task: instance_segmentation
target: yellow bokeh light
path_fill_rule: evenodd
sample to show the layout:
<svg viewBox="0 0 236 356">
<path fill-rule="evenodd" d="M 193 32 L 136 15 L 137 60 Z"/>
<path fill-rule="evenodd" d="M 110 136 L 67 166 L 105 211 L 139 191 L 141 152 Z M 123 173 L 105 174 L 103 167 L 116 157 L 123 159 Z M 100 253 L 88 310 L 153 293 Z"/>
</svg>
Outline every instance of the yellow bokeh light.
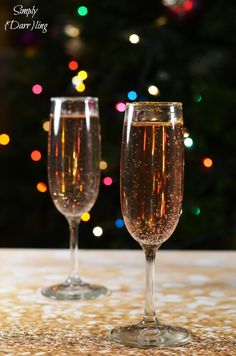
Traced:
<svg viewBox="0 0 236 356">
<path fill-rule="evenodd" d="M 154 85 L 152 85 L 148 87 L 148 91 L 151 95 L 155 95 L 156 96 L 160 94 L 160 92 L 158 88 Z"/>
<path fill-rule="evenodd" d="M 47 132 L 49 131 L 49 121 L 45 121 L 43 124 L 43 130 Z"/>
<path fill-rule="evenodd" d="M 27 47 L 25 51 L 24 52 L 25 56 L 28 57 L 32 57 L 36 55 L 38 50 L 37 47 L 30 46 L 32 47 Z"/>
<path fill-rule="evenodd" d="M 80 32 L 79 28 L 73 25 L 69 24 L 65 26 L 64 31 L 67 36 L 74 38 L 79 36 Z"/>
<path fill-rule="evenodd" d="M 101 170 L 105 170 L 107 167 L 107 162 L 105 161 L 100 161 L 100 164 L 99 165 Z"/>
<path fill-rule="evenodd" d="M 155 23 L 158 27 L 166 25 L 168 21 L 168 18 L 164 16 L 160 16 L 162 17 L 158 17 L 156 21 L 155 22 Z"/>
<path fill-rule="evenodd" d="M 3 145 L 7 145 L 10 141 L 10 137 L 6 134 L 1 134 L 0 137 L 0 144 Z"/>
<path fill-rule="evenodd" d="M 82 70 L 78 72 L 78 77 L 83 80 L 87 79 L 88 75 L 88 73 L 86 71 Z"/>
<path fill-rule="evenodd" d="M 190 135 L 187 129 L 185 127 L 184 130 L 184 138 L 186 138 L 190 136 Z"/>
<path fill-rule="evenodd" d="M 129 41 L 133 44 L 137 44 L 140 40 L 139 36 L 136 34 L 131 34 L 129 37 Z"/>
<path fill-rule="evenodd" d="M 79 92 L 83 92 L 85 89 L 85 85 L 82 83 L 80 83 L 80 84 L 76 86 L 76 90 Z"/>
<path fill-rule="evenodd" d="M 90 220 L 90 214 L 87 212 L 86 212 L 82 214 L 81 219 L 82 221 L 86 222 Z"/>
</svg>

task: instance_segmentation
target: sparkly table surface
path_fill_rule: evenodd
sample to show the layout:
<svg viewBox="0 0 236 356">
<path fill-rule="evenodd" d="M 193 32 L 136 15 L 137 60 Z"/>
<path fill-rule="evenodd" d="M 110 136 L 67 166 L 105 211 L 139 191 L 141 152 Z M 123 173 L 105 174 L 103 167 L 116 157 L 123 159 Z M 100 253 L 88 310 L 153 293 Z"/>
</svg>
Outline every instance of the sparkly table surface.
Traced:
<svg viewBox="0 0 236 356">
<path fill-rule="evenodd" d="M 109 338 L 110 331 L 114 326 L 132 323 L 139 321 L 143 312 L 144 272 L 144 259 L 142 251 L 91 251 L 80 250 L 80 266 L 81 274 L 86 281 L 106 285 L 112 292 L 111 296 L 87 302 L 70 301 L 66 302 L 50 300 L 40 294 L 40 288 L 62 280 L 66 277 L 69 261 L 68 251 L 62 250 L 1 249 L 0 254 L 1 267 L 0 280 L 0 355 L 39 355 L 93 355 L 136 355 L 150 355 L 171 356 L 198 355 L 227 356 L 236 355 L 236 252 L 202 252 L 160 251 L 157 257 L 157 269 L 156 298 L 161 321 L 168 324 L 184 326 L 192 331 L 193 339 L 190 345 L 178 348 L 146 349 L 130 348 L 111 342 Z"/>
</svg>

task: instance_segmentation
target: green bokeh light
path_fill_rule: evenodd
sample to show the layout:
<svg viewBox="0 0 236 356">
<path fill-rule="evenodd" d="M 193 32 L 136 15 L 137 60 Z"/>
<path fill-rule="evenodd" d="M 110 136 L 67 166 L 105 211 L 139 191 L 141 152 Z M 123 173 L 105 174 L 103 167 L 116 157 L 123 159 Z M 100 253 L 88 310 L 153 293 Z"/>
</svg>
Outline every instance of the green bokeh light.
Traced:
<svg viewBox="0 0 236 356">
<path fill-rule="evenodd" d="M 202 100 L 202 95 L 200 94 L 196 94 L 194 97 L 195 102 L 201 102 Z"/>
<path fill-rule="evenodd" d="M 80 6 L 77 11 L 80 16 L 86 16 L 88 12 L 88 8 L 85 6 Z"/>
<path fill-rule="evenodd" d="M 201 211 L 199 207 L 193 207 L 191 210 L 192 215 L 196 216 L 200 215 Z"/>
</svg>

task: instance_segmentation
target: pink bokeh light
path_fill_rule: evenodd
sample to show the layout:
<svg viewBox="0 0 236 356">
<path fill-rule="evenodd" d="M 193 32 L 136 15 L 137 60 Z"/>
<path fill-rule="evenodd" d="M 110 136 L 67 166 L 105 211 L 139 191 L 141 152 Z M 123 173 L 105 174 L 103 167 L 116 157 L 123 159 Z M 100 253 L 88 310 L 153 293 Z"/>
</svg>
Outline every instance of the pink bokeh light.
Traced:
<svg viewBox="0 0 236 356">
<path fill-rule="evenodd" d="M 107 178 L 106 176 L 103 180 L 104 185 L 109 186 L 113 183 L 113 182 L 112 178 L 107 176 Z"/>
<path fill-rule="evenodd" d="M 42 86 L 40 84 L 36 84 L 32 86 L 32 92 L 37 95 L 41 94 L 43 90 Z"/>
<path fill-rule="evenodd" d="M 115 106 L 116 110 L 120 112 L 124 112 L 126 109 L 126 104 L 123 102 L 118 102 Z"/>
</svg>

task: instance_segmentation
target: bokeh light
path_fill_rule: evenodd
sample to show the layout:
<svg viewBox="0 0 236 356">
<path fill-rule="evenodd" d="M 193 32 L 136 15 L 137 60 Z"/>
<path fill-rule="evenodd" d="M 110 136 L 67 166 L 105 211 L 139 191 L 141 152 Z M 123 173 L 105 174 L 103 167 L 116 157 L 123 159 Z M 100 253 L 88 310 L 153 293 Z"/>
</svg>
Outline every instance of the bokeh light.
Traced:
<svg viewBox="0 0 236 356">
<path fill-rule="evenodd" d="M 82 92 L 85 90 L 85 86 L 84 83 L 80 83 L 79 85 L 76 85 L 75 89 L 77 90 L 75 91 Z"/>
<path fill-rule="evenodd" d="M 108 186 L 112 185 L 113 181 L 111 177 L 108 176 L 104 178 L 103 181 L 104 185 Z"/>
<path fill-rule="evenodd" d="M 200 94 L 196 94 L 194 97 L 195 102 L 201 102 L 202 100 L 202 95 Z"/>
<path fill-rule="evenodd" d="M 82 214 L 81 219 L 82 221 L 86 222 L 90 220 L 90 214 L 87 212 L 86 212 Z"/>
<path fill-rule="evenodd" d="M 156 96 L 160 94 L 160 92 L 158 88 L 154 85 L 152 85 L 148 87 L 148 90 L 149 94 Z"/>
<path fill-rule="evenodd" d="M 95 228 L 94 226 L 93 232 L 94 236 L 99 237 L 103 234 L 103 230 L 100 226 L 96 226 Z"/>
<path fill-rule="evenodd" d="M 191 11 L 193 7 L 194 3 L 193 5 L 193 0 L 185 0 L 182 6 L 184 7 L 182 8 L 186 11 Z"/>
<path fill-rule="evenodd" d="M 99 166 L 101 170 L 105 170 L 107 167 L 107 162 L 105 161 L 100 161 L 100 162 Z"/>
<path fill-rule="evenodd" d="M 193 10 L 195 4 L 193 0 L 180 0 L 182 1 L 176 0 L 162 0 L 163 5 L 164 5 L 170 8 L 170 10 L 177 14 L 182 15 L 187 12 L 189 12 Z"/>
<path fill-rule="evenodd" d="M 36 162 L 40 160 L 42 156 L 40 151 L 39 150 L 35 150 L 31 152 L 31 159 Z"/>
<path fill-rule="evenodd" d="M 72 84 L 76 86 L 82 83 L 82 79 L 77 76 L 74 76 L 72 79 Z"/>
<path fill-rule="evenodd" d="M 161 16 L 160 18 L 159 16 L 155 22 L 156 26 L 160 27 L 166 25 L 168 21 L 168 18 L 164 16 Z"/>
<path fill-rule="evenodd" d="M 129 91 L 127 95 L 128 99 L 131 100 L 136 100 L 137 98 L 137 93 L 134 91 Z"/>
<path fill-rule="evenodd" d="M 33 57 L 37 54 L 38 50 L 38 47 L 33 45 L 28 47 L 27 47 L 24 52 L 25 56 L 28 57 Z"/>
<path fill-rule="evenodd" d="M 5 145 L 9 144 L 10 140 L 10 139 L 9 135 L 8 135 L 4 133 L 5 134 L 1 134 L 0 137 L 0 143 L 1 145 Z"/>
<path fill-rule="evenodd" d="M 83 80 L 87 79 L 88 75 L 88 73 L 84 70 L 82 70 L 78 72 L 78 77 L 82 80 Z"/>
<path fill-rule="evenodd" d="M 77 67 L 79 66 L 77 61 L 73 60 L 69 62 L 68 65 L 69 69 L 73 71 L 79 68 Z"/>
<path fill-rule="evenodd" d="M 177 0 L 162 0 L 163 5 L 166 6 L 173 6 L 177 4 Z"/>
<path fill-rule="evenodd" d="M 191 210 L 192 215 L 196 216 L 200 215 L 201 211 L 199 207 L 193 207 Z"/>
<path fill-rule="evenodd" d="M 47 185 L 43 182 L 39 182 L 37 185 L 37 189 L 38 191 L 43 193 L 47 191 Z"/>
<path fill-rule="evenodd" d="M 64 29 L 65 34 L 70 37 L 74 38 L 79 36 L 80 32 L 79 28 L 73 25 L 69 24 L 65 26 Z"/>
<path fill-rule="evenodd" d="M 207 157 L 203 158 L 202 161 L 203 165 L 207 168 L 211 168 L 213 165 L 213 160 L 211 158 Z"/>
<path fill-rule="evenodd" d="M 49 121 L 48 120 L 44 122 L 42 128 L 43 126 L 43 130 L 47 132 L 49 131 Z"/>
<path fill-rule="evenodd" d="M 42 86 L 39 84 L 34 84 L 32 87 L 32 92 L 37 95 L 41 94 L 43 90 Z"/>
<path fill-rule="evenodd" d="M 129 37 L 129 41 L 133 44 L 137 44 L 140 40 L 139 36 L 136 34 L 131 34 Z"/>
<path fill-rule="evenodd" d="M 118 228 L 123 228 L 124 226 L 124 220 L 120 218 L 119 218 L 115 220 L 115 226 Z"/>
<path fill-rule="evenodd" d="M 190 148 L 193 146 L 193 139 L 190 137 L 188 137 L 184 139 L 184 143 L 185 147 Z"/>
<path fill-rule="evenodd" d="M 187 128 L 184 128 L 184 138 L 186 138 L 190 136 L 189 132 L 188 132 Z"/>
<path fill-rule="evenodd" d="M 123 102 L 118 102 L 115 106 L 116 110 L 120 112 L 124 112 L 126 109 L 126 104 Z"/>
<path fill-rule="evenodd" d="M 88 13 L 88 8 L 85 6 L 80 6 L 77 11 L 80 16 L 86 16 Z"/>
</svg>

